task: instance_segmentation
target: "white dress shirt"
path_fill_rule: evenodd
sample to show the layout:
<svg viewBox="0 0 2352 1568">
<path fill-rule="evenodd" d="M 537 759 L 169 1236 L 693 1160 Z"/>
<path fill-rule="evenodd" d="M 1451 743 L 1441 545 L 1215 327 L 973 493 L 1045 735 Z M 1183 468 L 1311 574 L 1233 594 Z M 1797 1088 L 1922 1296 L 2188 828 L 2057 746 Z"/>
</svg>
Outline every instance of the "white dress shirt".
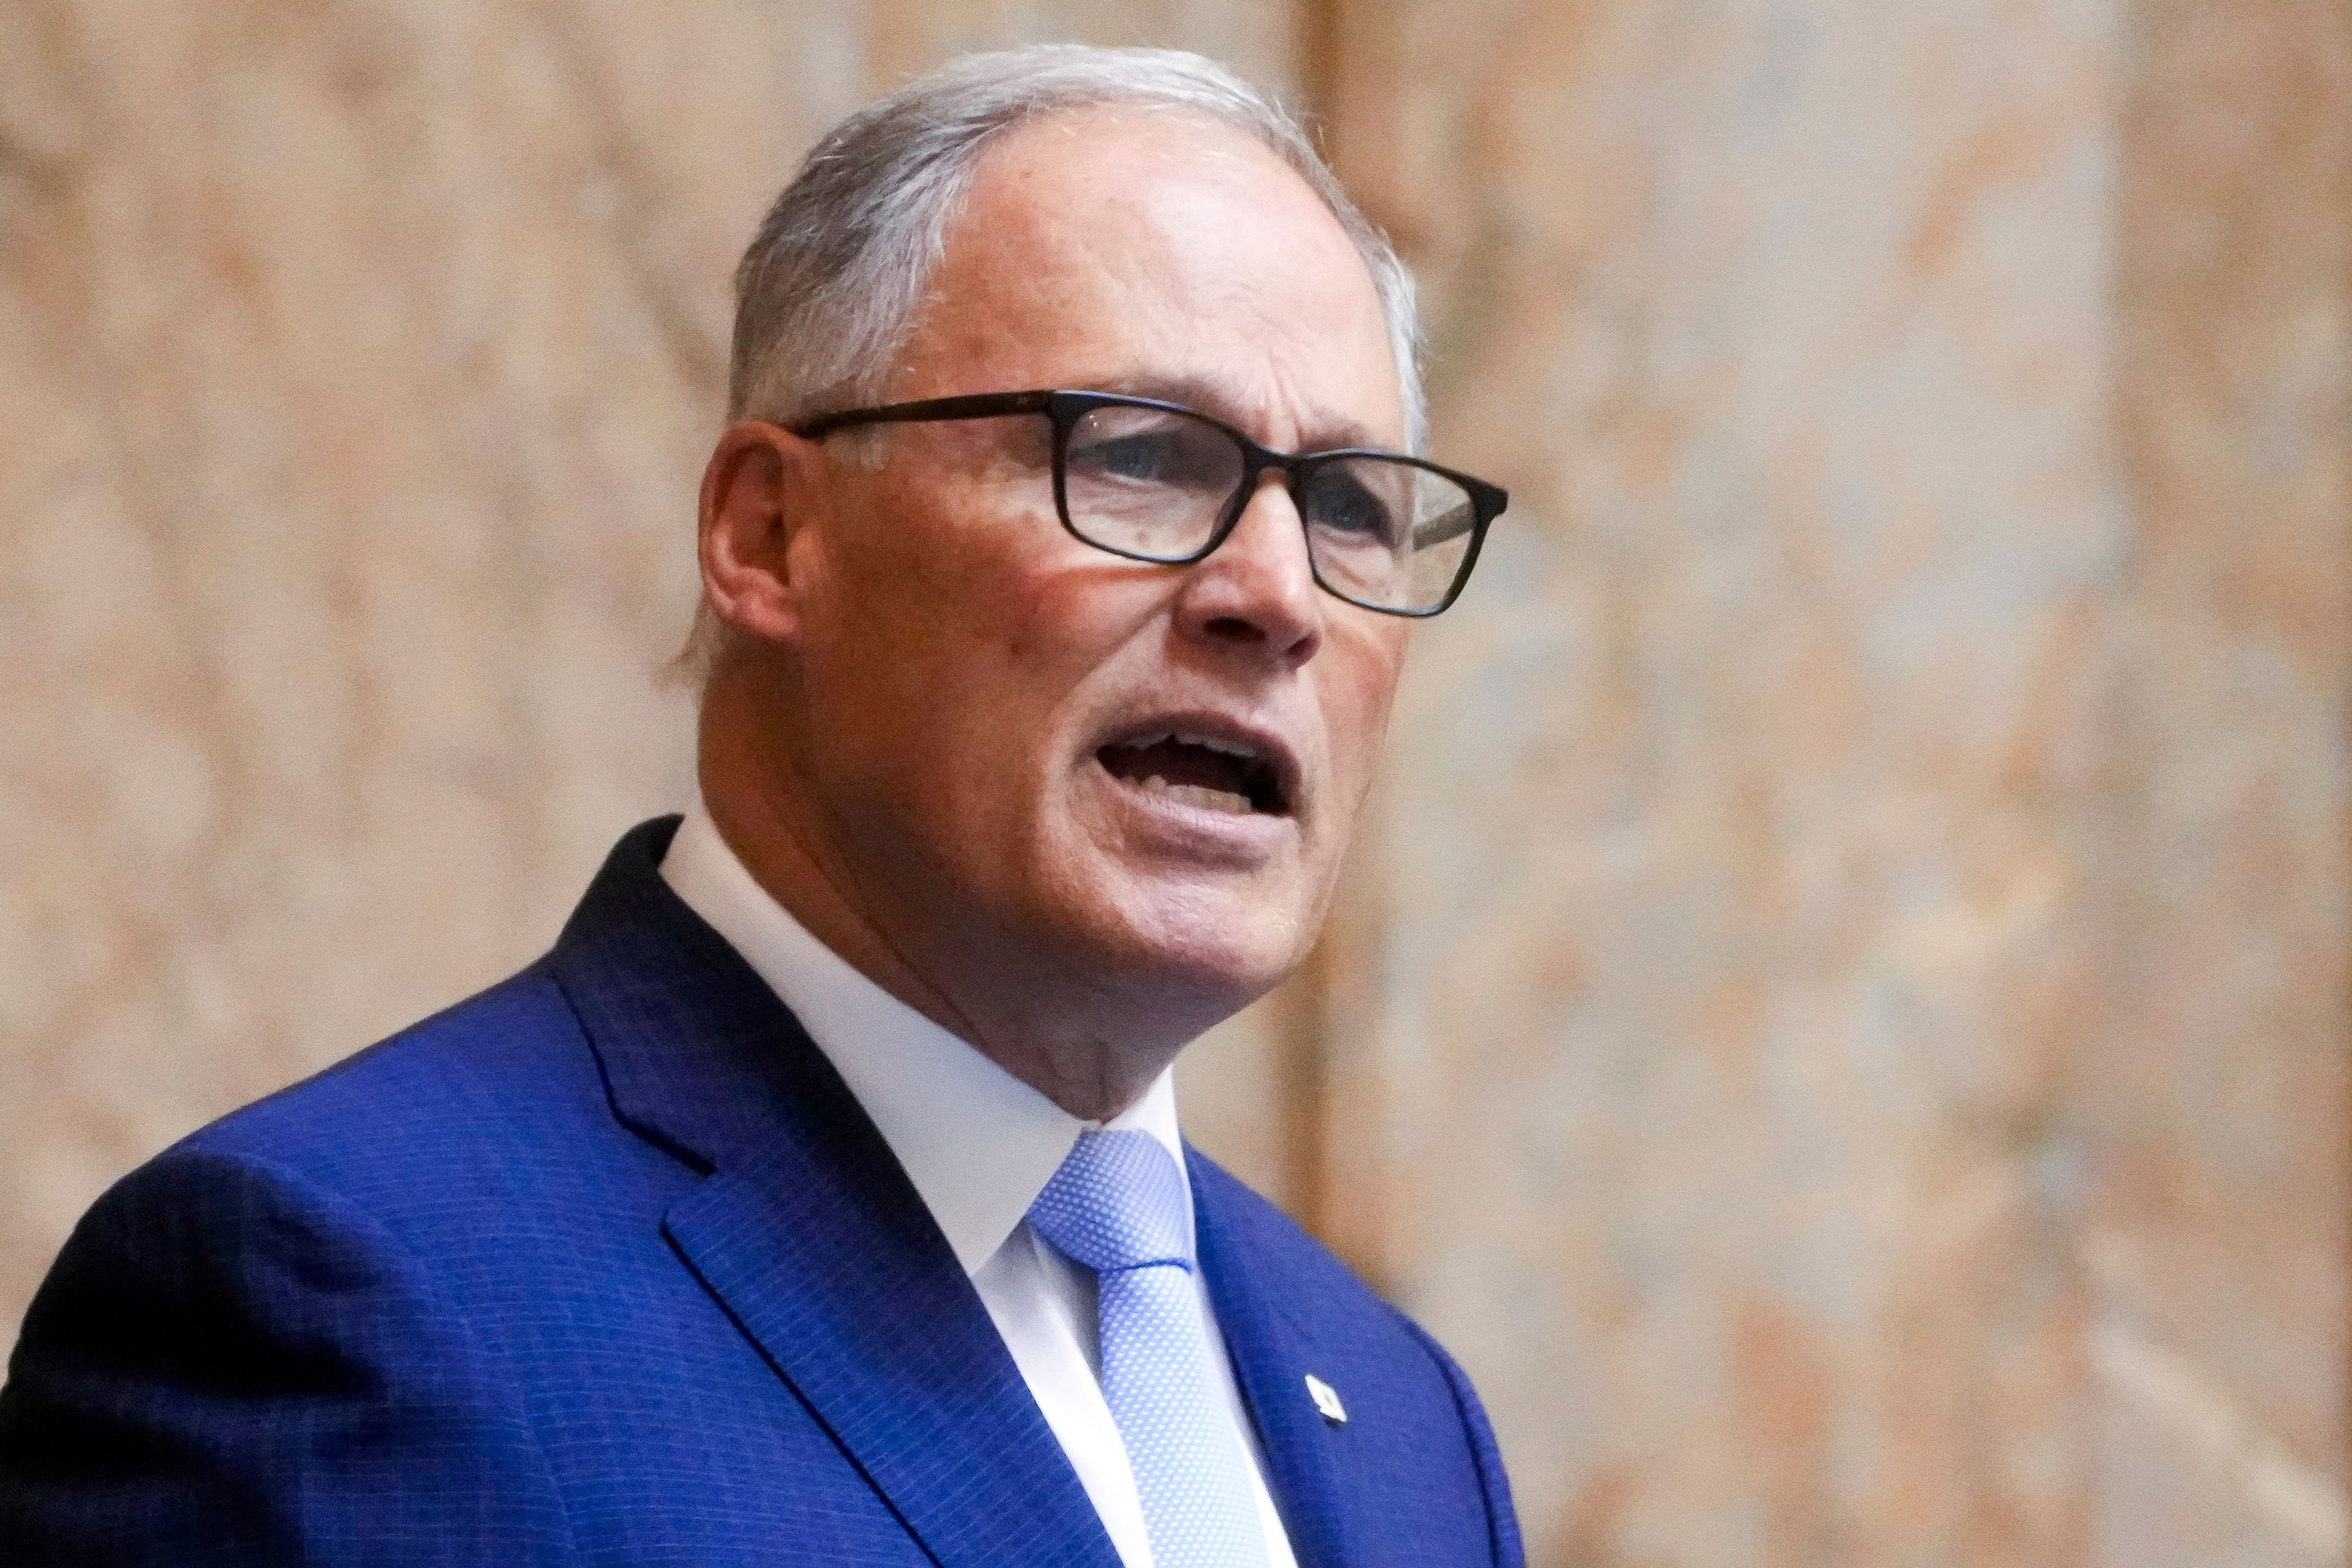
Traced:
<svg viewBox="0 0 2352 1568">
<path fill-rule="evenodd" d="M 1144 1131 L 1161 1142 L 1185 1172 L 1171 1079 L 1164 1071 L 1133 1106 L 1106 1123 L 1073 1117 L 959 1037 L 898 1000 L 823 944 L 756 883 L 698 803 L 687 815 L 659 868 L 667 884 L 772 987 L 839 1073 L 888 1144 L 971 1279 L 1051 1430 L 1072 1465 L 1126 1568 L 1151 1568 L 1152 1555 L 1129 1459 L 1099 1384 L 1095 1276 L 1042 1242 L 1025 1221 L 1026 1211 L 1083 1132 L 1099 1127 Z M 1217 1393 L 1242 1446 L 1272 1568 L 1296 1568 L 1295 1558 L 1264 1479 L 1263 1461 L 1198 1269 L 1202 1320 L 1211 1331 Z"/>
</svg>

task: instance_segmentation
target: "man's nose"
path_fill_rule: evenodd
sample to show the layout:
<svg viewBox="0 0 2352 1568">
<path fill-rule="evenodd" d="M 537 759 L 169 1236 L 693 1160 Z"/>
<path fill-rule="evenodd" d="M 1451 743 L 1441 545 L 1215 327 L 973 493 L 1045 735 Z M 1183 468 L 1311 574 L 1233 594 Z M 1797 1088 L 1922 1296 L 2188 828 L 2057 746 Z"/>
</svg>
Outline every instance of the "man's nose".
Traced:
<svg viewBox="0 0 2352 1568">
<path fill-rule="evenodd" d="M 1314 656 L 1322 640 L 1325 595 L 1314 582 L 1303 525 L 1288 489 L 1275 474 L 1268 473 L 1252 496 L 1232 531 L 1208 557 L 1186 569 L 1176 608 L 1179 629 L 1192 638 L 1297 668 Z"/>
</svg>

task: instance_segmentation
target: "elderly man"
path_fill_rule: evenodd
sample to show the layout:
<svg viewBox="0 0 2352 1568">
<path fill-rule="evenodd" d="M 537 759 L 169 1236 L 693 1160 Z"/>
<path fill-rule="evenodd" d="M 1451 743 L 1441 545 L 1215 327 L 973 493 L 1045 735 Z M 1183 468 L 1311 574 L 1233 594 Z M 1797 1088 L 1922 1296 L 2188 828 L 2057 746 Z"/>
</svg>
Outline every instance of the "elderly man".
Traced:
<svg viewBox="0 0 2352 1568">
<path fill-rule="evenodd" d="M 1468 1383 L 1437 1346 L 1272 1209 L 1181 1142 L 1167 1068 L 1184 1043 L 1274 985 L 1311 942 L 1371 773 L 1411 624 L 1458 593 L 1502 492 L 1419 458 L 1409 285 L 1400 267 L 1280 113 L 1206 61 L 1160 53 L 1044 49 L 969 59 L 878 102 L 829 136 L 778 202 L 740 267 L 732 414 L 702 484 L 699 805 L 625 837 L 548 957 L 511 981 L 188 1140 L 113 1189 L 79 1227 L 29 1315 L 0 1408 L 0 1555 L 11 1563 L 318 1563 L 1429 1564 L 1517 1562 L 1517 1531 L 1493 1439 Z"/>
</svg>

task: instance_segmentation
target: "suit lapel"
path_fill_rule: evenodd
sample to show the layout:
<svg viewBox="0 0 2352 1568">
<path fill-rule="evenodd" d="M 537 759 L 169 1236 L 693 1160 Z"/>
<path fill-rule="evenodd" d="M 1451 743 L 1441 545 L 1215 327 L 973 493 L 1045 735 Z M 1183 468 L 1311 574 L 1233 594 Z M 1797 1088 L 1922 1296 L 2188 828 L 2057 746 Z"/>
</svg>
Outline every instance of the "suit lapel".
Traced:
<svg viewBox="0 0 2352 1568">
<path fill-rule="evenodd" d="M 1008 1563 L 1109 1565 L 1110 1542 L 973 1289 L 903 1175 L 870 1184 L 810 1149 L 785 1146 L 713 1177 L 671 1210 L 667 1229 L 688 1263 L 821 1419 L 943 1568 Z"/>
<path fill-rule="evenodd" d="M 1351 1542 L 1341 1459 L 1349 1431 L 1326 1423 L 1309 1395 L 1304 1378 L 1317 1368 L 1311 1329 L 1294 1313 L 1277 1284 L 1264 1277 L 1265 1251 L 1244 1245 L 1233 1200 L 1234 1179 L 1188 1149 L 1199 1256 L 1213 1305 L 1270 1472 L 1267 1476 L 1300 1568 L 1342 1564 L 1370 1558 Z"/>
<path fill-rule="evenodd" d="M 1014 1563 L 1110 1567 L 1117 1558 L 1090 1503 L 950 1247 L 862 1107 L 764 982 L 659 880 L 657 867 L 675 819 L 642 826 L 618 846 L 547 962 L 580 1016 L 603 1066 L 616 1117 L 709 1175 L 669 1210 L 665 1231 L 690 1269 L 826 1428 L 942 1568 Z"/>
</svg>

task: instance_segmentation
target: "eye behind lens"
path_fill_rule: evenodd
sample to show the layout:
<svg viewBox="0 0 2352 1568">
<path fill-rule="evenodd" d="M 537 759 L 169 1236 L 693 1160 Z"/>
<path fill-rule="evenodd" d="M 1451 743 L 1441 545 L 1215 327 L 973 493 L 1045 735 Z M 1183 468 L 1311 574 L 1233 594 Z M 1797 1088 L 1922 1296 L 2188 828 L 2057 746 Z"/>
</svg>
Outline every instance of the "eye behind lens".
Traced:
<svg viewBox="0 0 2352 1568">
<path fill-rule="evenodd" d="M 1226 432 L 1199 417 L 1171 411 L 1112 405 L 1087 412 L 1075 422 L 1068 439 L 1066 461 L 1071 478 L 1113 483 L 1158 486 L 1213 495 L 1220 501 L 1238 485 L 1244 467 L 1242 450 Z"/>
</svg>

